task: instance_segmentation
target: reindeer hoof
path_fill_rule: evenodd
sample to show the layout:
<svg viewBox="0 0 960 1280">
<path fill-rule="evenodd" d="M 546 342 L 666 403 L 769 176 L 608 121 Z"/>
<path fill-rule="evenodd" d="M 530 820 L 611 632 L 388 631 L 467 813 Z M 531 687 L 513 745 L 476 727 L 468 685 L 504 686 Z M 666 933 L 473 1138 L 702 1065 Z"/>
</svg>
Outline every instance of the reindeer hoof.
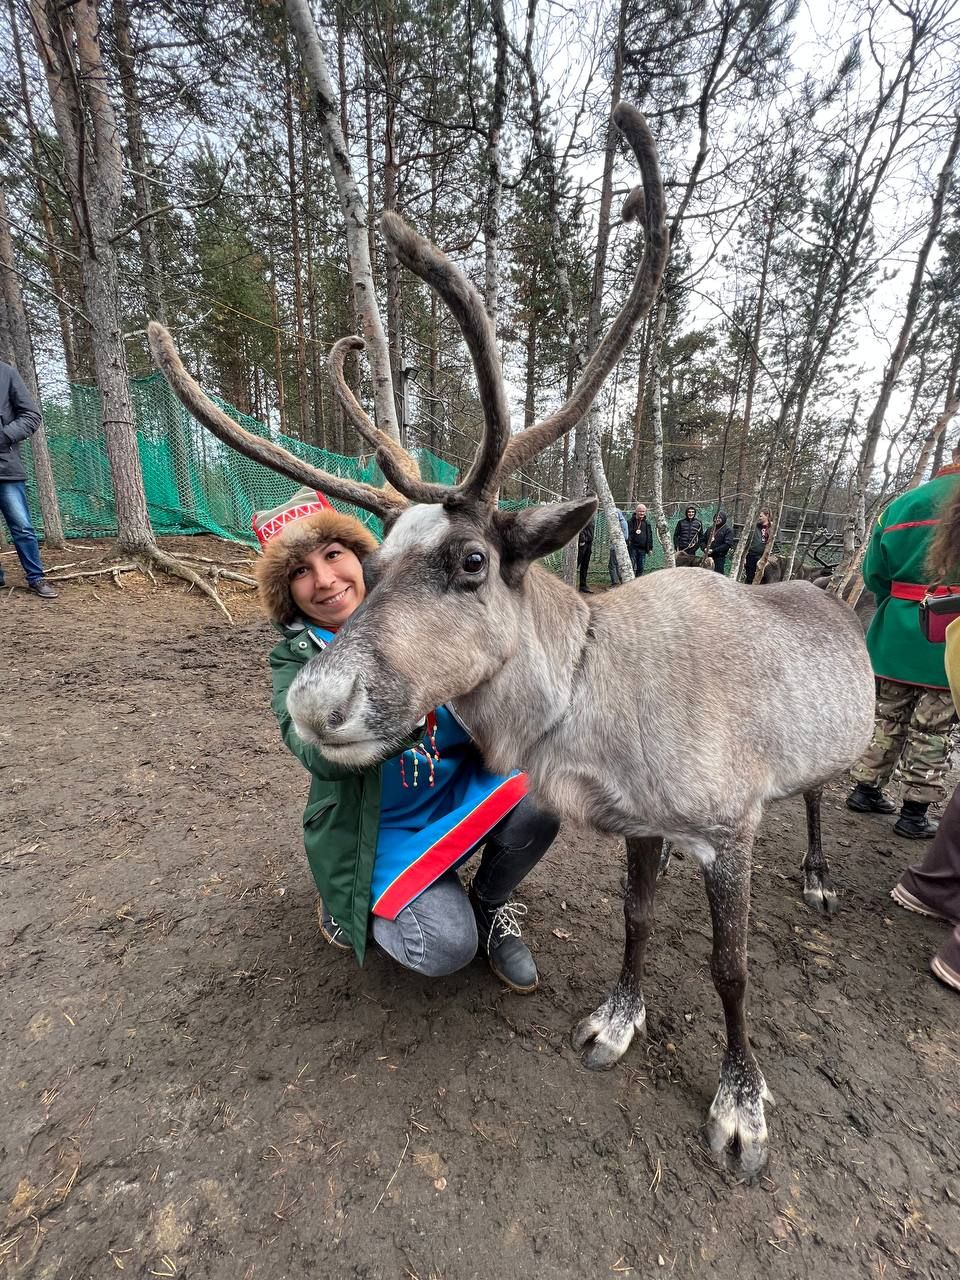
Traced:
<svg viewBox="0 0 960 1280">
<path fill-rule="evenodd" d="M 806 875 L 804 884 L 803 895 L 805 903 L 812 909 L 828 914 L 835 914 L 839 909 L 839 898 L 828 875 L 813 872 Z"/>
<path fill-rule="evenodd" d="M 646 1013 L 642 998 L 616 993 L 607 998 L 600 1007 L 580 1022 L 574 1029 L 571 1036 L 573 1047 L 582 1053 L 582 1064 L 590 1070 L 609 1069 L 620 1059 L 629 1047 L 636 1032 L 644 1029 Z"/>
<path fill-rule="evenodd" d="M 774 1100 L 759 1071 L 752 1077 L 736 1070 L 722 1072 L 718 1090 L 710 1108 L 704 1131 L 705 1140 L 712 1153 L 720 1159 L 737 1148 L 740 1173 L 750 1179 L 760 1173 L 767 1163 L 769 1151 L 767 1129 L 764 1111 L 764 1101 L 774 1105 Z M 731 1076 L 738 1083 L 731 1083 Z"/>
</svg>

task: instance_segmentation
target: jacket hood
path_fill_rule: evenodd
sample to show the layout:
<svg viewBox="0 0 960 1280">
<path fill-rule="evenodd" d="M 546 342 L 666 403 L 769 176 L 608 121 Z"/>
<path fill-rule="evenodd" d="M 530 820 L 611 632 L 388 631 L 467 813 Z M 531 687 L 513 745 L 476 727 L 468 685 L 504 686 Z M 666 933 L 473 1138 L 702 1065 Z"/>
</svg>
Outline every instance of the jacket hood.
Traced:
<svg viewBox="0 0 960 1280">
<path fill-rule="evenodd" d="M 299 615 L 290 590 L 290 574 L 303 557 L 325 545 L 335 541 L 353 551 L 361 561 L 378 547 L 376 537 L 357 519 L 331 508 L 308 517 L 290 522 L 283 530 L 268 541 L 255 569 L 260 599 L 272 623 L 288 628 Z"/>
<path fill-rule="evenodd" d="M 727 520 L 727 513 L 722 510 L 718 510 L 716 514 L 716 519 L 718 526 L 725 524 Z"/>
</svg>

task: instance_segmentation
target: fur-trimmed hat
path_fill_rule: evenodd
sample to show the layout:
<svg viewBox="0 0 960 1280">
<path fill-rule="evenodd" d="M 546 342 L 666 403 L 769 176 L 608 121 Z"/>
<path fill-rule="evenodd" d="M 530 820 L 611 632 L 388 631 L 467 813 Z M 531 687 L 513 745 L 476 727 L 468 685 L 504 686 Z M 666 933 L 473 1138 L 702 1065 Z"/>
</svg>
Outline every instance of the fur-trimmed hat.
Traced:
<svg viewBox="0 0 960 1280">
<path fill-rule="evenodd" d="M 370 530 L 354 517 L 340 512 L 330 506 L 326 499 L 310 490 L 300 490 L 286 507 L 259 514 L 254 518 L 254 526 L 260 536 L 260 529 L 269 525 L 274 530 L 264 541 L 263 554 L 257 562 L 255 572 L 261 601 L 271 620 L 282 625 L 290 625 L 299 613 L 290 592 L 290 574 L 306 555 L 332 542 L 338 542 L 352 551 L 361 559 L 377 548 L 378 543 Z M 308 507 L 308 514 L 284 516 L 285 511 L 297 507 Z"/>
</svg>

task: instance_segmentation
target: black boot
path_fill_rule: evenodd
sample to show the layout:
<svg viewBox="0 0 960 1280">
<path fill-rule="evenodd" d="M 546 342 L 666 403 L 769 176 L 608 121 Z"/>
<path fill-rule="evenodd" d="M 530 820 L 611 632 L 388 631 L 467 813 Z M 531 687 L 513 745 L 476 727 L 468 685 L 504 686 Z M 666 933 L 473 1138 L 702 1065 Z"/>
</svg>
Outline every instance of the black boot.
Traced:
<svg viewBox="0 0 960 1280">
<path fill-rule="evenodd" d="M 887 796 L 878 785 L 858 782 L 846 799 L 846 806 L 853 811 L 866 813 L 870 812 L 888 814 L 896 812 L 896 803 Z"/>
<path fill-rule="evenodd" d="M 512 989 L 519 992 L 532 992 L 538 985 L 537 969 L 530 950 L 521 939 L 520 917 L 527 913 L 524 905 L 511 900 L 516 888 L 545 854 L 560 828 L 557 819 L 537 808 L 529 797 L 525 797 L 491 832 L 486 842 L 480 865 L 470 889 L 470 898 L 476 917 L 480 949 L 487 955 L 493 972 Z"/>
<path fill-rule="evenodd" d="M 938 825 L 927 817 L 928 804 L 914 801 L 903 801 L 900 817 L 894 825 L 893 829 L 896 834 L 910 839 L 927 839 L 936 836 Z"/>
<path fill-rule="evenodd" d="M 479 947 L 487 956 L 492 971 L 502 982 L 518 993 L 530 993 L 537 989 L 539 979 L 537 969 L 531 952 L 522 939 L 519 917 L 526 914 L 526 905 L 513 901 L 495 907 L 484 903 L 479 899 L 472 883 L 469 893 L 477 924 Z"/>
</svg>

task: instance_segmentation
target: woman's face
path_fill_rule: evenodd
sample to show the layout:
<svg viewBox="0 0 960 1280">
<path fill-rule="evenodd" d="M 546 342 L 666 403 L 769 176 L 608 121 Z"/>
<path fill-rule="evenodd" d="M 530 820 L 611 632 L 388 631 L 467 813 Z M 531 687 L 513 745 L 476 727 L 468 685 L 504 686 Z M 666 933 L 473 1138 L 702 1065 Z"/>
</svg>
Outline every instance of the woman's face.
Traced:
<svg viewBox="0 0 960 1280">
<path fill-rule="evenodd" d="M 361 561 L 353 551 L 335 541 L 307 554 L 293 570 L 290 579 L 291 594 L 303 617 L 328 629 L 336 629 L 345 622 L 364 599 L 365 593 Z"/>
</svg>

